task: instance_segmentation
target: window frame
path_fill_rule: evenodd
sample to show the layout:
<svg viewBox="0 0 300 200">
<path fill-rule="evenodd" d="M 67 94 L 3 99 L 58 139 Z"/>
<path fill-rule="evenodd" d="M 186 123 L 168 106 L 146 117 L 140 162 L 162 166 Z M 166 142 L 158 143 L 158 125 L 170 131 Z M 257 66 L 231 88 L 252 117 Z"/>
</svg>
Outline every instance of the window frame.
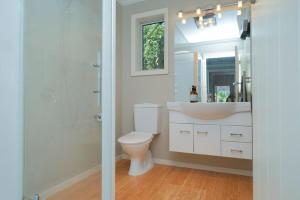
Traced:
<svg viewBox="0 0 300 200">
<path fill-rule="evenodd" d="M 131 76 L 138 76 L 159 75 L 163 75 L 168 74 L 168 8 L 163 8 L 165 9 L 160 9 L 142 13 L 140 13 L 131 16 Z M 149 24 L 157 23 L 159 22 L 164 22 L 164 64 L 163 69 L 159 69 L 147 70 L 143 69 L 143 26 Z"/>
</svg>

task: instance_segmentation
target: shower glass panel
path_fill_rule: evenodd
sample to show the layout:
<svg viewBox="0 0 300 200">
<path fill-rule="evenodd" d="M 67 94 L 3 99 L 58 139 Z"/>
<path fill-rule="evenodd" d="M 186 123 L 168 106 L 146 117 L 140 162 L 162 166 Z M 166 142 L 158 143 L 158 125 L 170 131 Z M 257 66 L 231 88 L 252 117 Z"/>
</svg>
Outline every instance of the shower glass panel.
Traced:
<svg viewBox="0 0 300 200">
<path fill-rule="evenodd" d="M 74 200 L 79 199 L 84 200 L 101 198 L 101 177 L 99 171 L 99 167 L 101 160 L 101 114 L 101 55 L 101 0 L 24 0 L 24 127 L 24 199 Z"/>
</svg>

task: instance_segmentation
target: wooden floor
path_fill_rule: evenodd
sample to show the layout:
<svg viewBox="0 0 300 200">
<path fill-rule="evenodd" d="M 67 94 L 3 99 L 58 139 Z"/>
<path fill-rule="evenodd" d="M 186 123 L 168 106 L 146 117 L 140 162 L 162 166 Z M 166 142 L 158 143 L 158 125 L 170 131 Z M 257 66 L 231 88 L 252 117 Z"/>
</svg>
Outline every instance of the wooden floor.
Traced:
<svg viewBox="0 0 300 200">
<path fill-rule="evenodd" d="M 129 160 L 122 160 L 117 162 L 116 171 L 116 199 L 119 200 L 252 200 L 252 178 L 248 177 L 218 173 L 197 170 L 160 165 L 156 165 L 153 169 L 144 175 L 135 177 L 128 176 Z M 63 191 L 56 194 L 47 200 L 100 200 L 101 191 L 100 190 L 100 175 L 98 173 L 75 185 Z"/>
</svg>

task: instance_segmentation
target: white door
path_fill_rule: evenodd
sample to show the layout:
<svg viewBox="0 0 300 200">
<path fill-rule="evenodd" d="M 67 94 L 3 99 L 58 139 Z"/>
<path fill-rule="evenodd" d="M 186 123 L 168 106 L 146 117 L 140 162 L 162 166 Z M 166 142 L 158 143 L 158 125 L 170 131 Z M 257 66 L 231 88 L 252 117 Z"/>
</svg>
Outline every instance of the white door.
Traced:
<svg viewBox="0 0 300 200">
<path fill-rule="evenodd" d="M 300 108 L 300 37 L 300 18 L 299 14 L 300 6 L 300 1 L 296 0 L 257 0 L 257 3 L 253 6 L 251 35 L 252 39 L 253 99 L 253 140 L 254 144 L 253 155 L 254 195 L 254 200 L 300 200 L 300 159 L 299 155 L 300 149 L 300 122 L 299 118 Z"/>
<path fill-rule="evenodd" d="M 116 50 L 115 46 L 116 44 L 116 0 L 103 0 L 102 15 L 102 32 L 103 36 L 102 41 L 102 47 L 103 51 L 102 56 L 103 60 L 102 79 L 102 110 L 103 114 L 102 129 L 102 200 L 115 200 L 115 113 L 116 91 L 116 77 L 115 79 L 116 70 L 115 68 L 116 58 L 115 54 Z"/>
</svg>

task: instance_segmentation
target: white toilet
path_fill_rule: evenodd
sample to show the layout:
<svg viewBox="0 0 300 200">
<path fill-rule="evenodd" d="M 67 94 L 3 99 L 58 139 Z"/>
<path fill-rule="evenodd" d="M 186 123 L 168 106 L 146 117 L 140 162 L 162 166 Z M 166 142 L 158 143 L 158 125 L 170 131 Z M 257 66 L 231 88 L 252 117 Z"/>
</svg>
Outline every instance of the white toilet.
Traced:
<svg viewBox="0 0 300 200">
<path fill-rule="evenodd" d="M 151 169 L 152 169 L 153 165 L 152 157 L 151 152 L 149 148 L 152 141 L 154 135 L 159 134 L 161 129 L 161 106 L 156 104 L 150 104 L 147 103 L 143 104 L 138 104 L 134 105 L 134 121 L 135 131 L 128 134 L 119 138 L 118 140 L 122 147 L 125 153 L 129 155 L 131 162 L 129 171 L 129 175 L 134 176 L 140 175 L 145 173 Z"/>
</svg>

